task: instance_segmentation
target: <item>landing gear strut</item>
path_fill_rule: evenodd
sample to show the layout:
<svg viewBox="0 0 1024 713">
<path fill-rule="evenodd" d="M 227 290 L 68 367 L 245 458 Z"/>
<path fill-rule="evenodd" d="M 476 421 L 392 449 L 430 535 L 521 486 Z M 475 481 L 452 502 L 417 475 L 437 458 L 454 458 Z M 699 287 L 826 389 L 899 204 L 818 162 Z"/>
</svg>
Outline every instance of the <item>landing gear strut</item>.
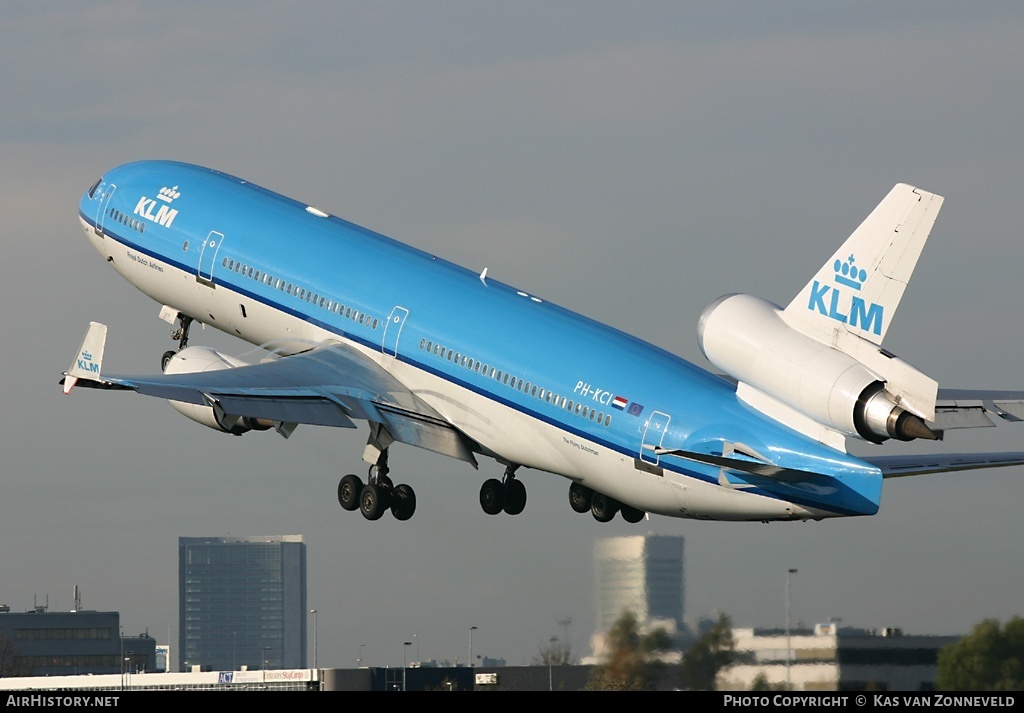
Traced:
<svg viewBox="0 0 1024 713">
<path fill-rule="evenodd" d="M 506 468 L 502 481 L 495 479 L 489 479 L 484 482 L 480 491 L 480 504 L 485 513 L 495 515 L 503 511 L 511 515 L 518 515 L 524 510 L 527 499 L 527 493 L 524 484 L 520 481 L 515 479 L 515 472 L 520 466 L 509 464 Z"/>
<path fill-rule="evenodd" d="M 190 327 L 193 321 L 192 317 L 179 313 L 178 318 L 179 327 L 171 333 L 171 338 L 179 341 L 179 351 L 187 347 Z"/>
<path fill-rule="evenodd" d="M 171 350 L 167 351 L 162 355 L 161 362 L 161 370 L 165 372 L 170 361 L 176 353 L 186 348 L 188 341 L 190 326 L 194 320 L 190 316 L 179 313 L 177 315 L 178 327 L 172 331 L 171 338 L 178 341 L 178 350 Z"/>
</svg>

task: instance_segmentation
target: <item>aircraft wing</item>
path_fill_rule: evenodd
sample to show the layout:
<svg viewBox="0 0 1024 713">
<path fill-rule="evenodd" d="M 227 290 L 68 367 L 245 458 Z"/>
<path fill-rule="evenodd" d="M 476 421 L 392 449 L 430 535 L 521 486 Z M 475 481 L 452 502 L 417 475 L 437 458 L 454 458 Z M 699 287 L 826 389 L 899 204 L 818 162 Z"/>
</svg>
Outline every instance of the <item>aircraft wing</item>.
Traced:
<svg viewBox="0 0 1024 713">
<path fill-rule="evenodd" d="M 471 440 L 383 368 L 355 349 L 341 343 L 326 343 L 309 351 L 267 362 L 213 370 L 146 376 L 101 375 L 100 369 L 106 334 L 106 325 L 92 323 L 76 359 L 62 381 L 66 394 L 76 385 L 102 389 L 129 390 L 145 395 L 212 408 L 217 415 L 265 420 L 287 428 L 278 430 L 287 436 L 297 423 L 350 428 L 356 428 L 353 418 L 383 425 L 394 440 L 434 451 L 476 464 Z"/>
<path fill-rule="evenodd" d="M 1004 453 L 972 453 L 867 457 L 857 456 L 862 460 L 880 468 L 884 478 L 891 478 L 918 475 L 1019 465 L 1024 464 L 1024 452 L 1008 452 Z"/>
<path fill-rule="evenodd" d="M 936 402 L 936 418 L 928 424 L 940 430 L 967 428 L 991 427 L 996 426 L 995 417 L 1007 422 L 1017 422 L 1024 421 L 1024 391 L 963 390 L 957 389 L 939 389 Z"/>
</svg>

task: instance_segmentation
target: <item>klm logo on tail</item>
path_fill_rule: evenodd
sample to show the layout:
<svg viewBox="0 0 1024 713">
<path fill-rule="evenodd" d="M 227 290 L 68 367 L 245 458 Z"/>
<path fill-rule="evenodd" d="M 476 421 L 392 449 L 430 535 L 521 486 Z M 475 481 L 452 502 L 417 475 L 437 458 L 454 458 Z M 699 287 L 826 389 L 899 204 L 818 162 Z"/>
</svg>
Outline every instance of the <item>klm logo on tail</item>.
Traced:
<svg viewBox="0 0 1024 713">
<path fill-rule="evenodd" d="M 80 357 L 76 360 L 78 369 L 84 372 L 90 373 L 99 374 L 100 370 L 100 366 L 93 361 L 91 352 L 83 350 L 80 354 Z"/>
<path fill-rule="evenodd" d="M 867 278 L 867 272 L 855 266 L 855 257 L 851 254 L 847 261 L 835 260 L 833 267 L 835 273 L 833 285 L 821 285 L 817 279 L 812 282 L 808 305 L 808 309 L 819 313 L 839 322 L 881 335 L 884 316 L 884 306 L 874 303 L 868 303 L 861 297 L 852 292 L 859 292 Z"/>
</svg>

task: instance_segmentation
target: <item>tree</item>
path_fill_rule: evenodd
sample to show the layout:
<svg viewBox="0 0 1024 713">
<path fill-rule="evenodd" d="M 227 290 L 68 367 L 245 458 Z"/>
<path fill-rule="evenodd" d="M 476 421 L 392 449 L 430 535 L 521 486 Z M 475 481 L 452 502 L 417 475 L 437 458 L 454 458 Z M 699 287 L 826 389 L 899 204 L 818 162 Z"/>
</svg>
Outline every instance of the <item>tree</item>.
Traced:
<svg viewBox="0 0 1024 713">
<path fill-rule="evenodd" d="M 937 687 L 943 690 L 998 691 L 1015 691 L 1024 690 L 1024 619 L 1015 615 L 1001 630 L 998 620 L 987 619 L 978 624 L 970 634 L 941 650 L 938 657 Z"/>
<path fill-rule="evenodd" d="M 765 674 L 761 671 L 754 679 L 749 690 L 754 691 L 782 691 L 787 690 L 787 686 L 786 682 L 770 683 Z"/>
<path fill-rule="evenodd" d="M 6 638 L 0 634 L 0 677 L 11 677 L 32 676 L 32 667 L 26 663 L 20 656 L 14 645 Z"/>
<path fill-rule="evenodd" d="M 721 613 L 714 625 L 695 642 L 683 657 L 681 669 L 682 688 L 692 690 L 714 690 L 717 675 L 720 669 L 734 663 L 737 659 L 730 617 Z"/>
<path fill-rule="evenodd" d="M 532 658 L 531 664 L 537 666 L 560 665 L 572 665 L 576 663 L 575 659 L 572 653 L 570 644 L 562 642 L 557 639 L 552 639 L 549 644 L 543 644 L 538 647 L 538 654 Z"/>
<path fill-rule="evenodd" d="M 654 688 L 665 667 L 658 657 L 660 653 L 671 649 L 671 641 L 664 629 L 658 628 L 643 633 L 633 612 L 625 611 L 607 633 L 607 652 L 605 662 L 594 668 L 587 688 L 591 690 L 644 690 Z"/>
</svg>

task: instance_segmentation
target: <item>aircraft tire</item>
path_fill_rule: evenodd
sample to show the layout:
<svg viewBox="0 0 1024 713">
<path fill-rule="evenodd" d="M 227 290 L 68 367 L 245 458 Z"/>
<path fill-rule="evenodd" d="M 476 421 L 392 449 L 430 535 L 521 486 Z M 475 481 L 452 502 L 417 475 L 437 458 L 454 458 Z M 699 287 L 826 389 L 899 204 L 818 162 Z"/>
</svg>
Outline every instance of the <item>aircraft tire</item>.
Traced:
<svg viewBox="0 0 1024 713">
<path fill-rule="evenodd" d="M 502 509 L 509 515 L 518 515 L 524 510 L 527 499 L 527 492 L 524 484 L 518 480 L 511 479 L 504 485 L 504 501 Z"/>
<path fill-rule="evenodd" d="M 594 493 L 590 488 L 574 482 L 570 485 L 569 492 L 569 501 L 573 510 L 578 513 L 585 513 L 591 511 L 592 498 Z"/>
<path fill-rule="evenodd" d="M 359 506 L 364 518 L 371 521 L 378 520 L 388 508 L 384 494 L 379 487 L 373 484 L 369 484 L 362 488 L 359 500 Z"/>
<path fill-rule="evenodd" d="M 624 504 L 620 506 L 620 512 L 624 520 L 630 523 L 638 523 L 644 518 L 645 512 L 636 508 Z"/>
<path fill-rule="evenodd" d="M 161 358 L 161 372 L 166 372 L 167 367 L 171 360 L 176 354 L 177 352 L 170 350 L 165 352 L 164 352 Z"/>
<path fill-rule="evenodd" d="M 502 511 L 504 498 L 504 489 L 502 483 L 496 479 L 488 479 L 482 484 L 480 492 L 480 503 L 484 512 L 491 515 L 496 515 Z"/>
<path fill-rule="evenodd" d="M 393 516 L 396 520 L 403 521 L 409 520 L 415 512 L 416 506 L 416 498 L 414 490 L 409 486 L 405 484 L 400 484 L 394 488 L 390 509 Z"/>
<path fill-rule="evenodd" d="M 359 477 L 353 474 L 348 474 L 341 479 L 338 486 L 338 500 L 341 507 L 347 511 L 353 511 L 360 508 L 360 495 L 364 486 Z"/>
<path fill-rule="evenodd" d="M 594 518 L 599 522 L 608 522 L 612 520 L 618 510 L 619 505 L 617 501 L 601 493 L 595 492 L 592 499 L 591 511 Z"/>
</svg>

